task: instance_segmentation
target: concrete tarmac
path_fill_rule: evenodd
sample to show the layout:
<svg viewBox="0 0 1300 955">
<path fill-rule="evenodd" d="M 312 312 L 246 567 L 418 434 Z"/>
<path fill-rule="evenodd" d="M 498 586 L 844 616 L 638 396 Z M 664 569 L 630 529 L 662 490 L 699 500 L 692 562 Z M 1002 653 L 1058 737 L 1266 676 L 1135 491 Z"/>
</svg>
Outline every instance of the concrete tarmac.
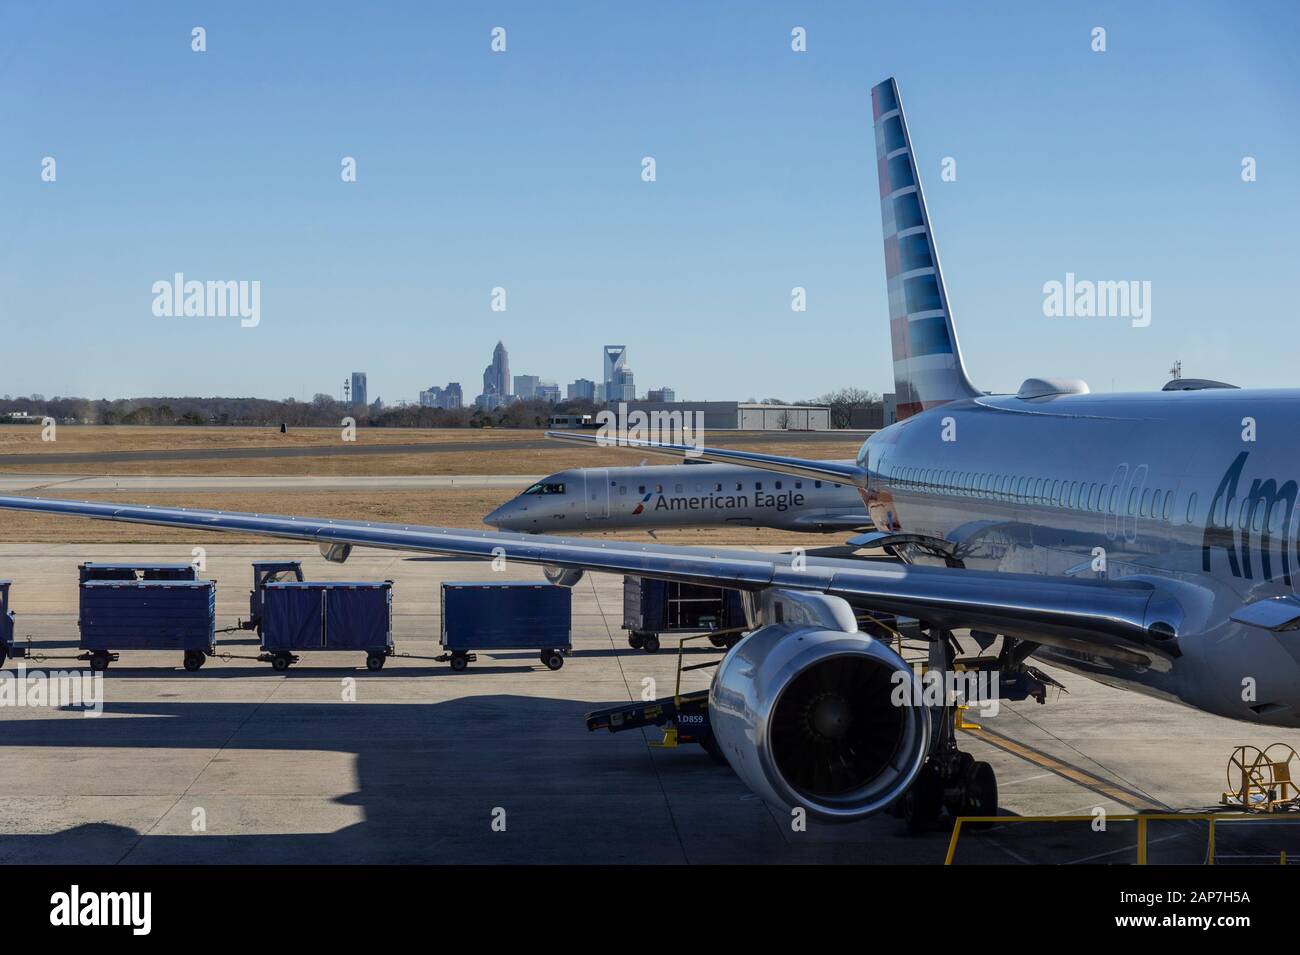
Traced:
<svg viewBox="0 0 1300 955">
<path fill-rule="evenodd" d="M 672 693 L 677 664 L 672 637 L 656 656 L 629 649 L 621 625 L 621 578 L 589 575 L 574 589 L 574 652 L 560 671 L 549 672 L 530 651 L 487 653 L 462 674 L 437 661 L 440 581 L 541 578 L 540 570 L 517 565 L 495 575 L 486 563 L 358 549 L 346 565 L 327 564 L 311 546 L 271 542 L 207 547 L 205 573 L 218 580 L 218 628 L 246 615 L 253 559 L 300 558 L 309 579 L 393 579 L 396 656 L 380 673 L 367 673 L 361 653 L 309 653 L 285 674 L 255 660 L 257 644 L 246 631 L 221 636 L 224 654 L 193 675 L 182 670 L 179 652 L 125 652 L 104 676 L 104 714 L 92 718 L 75 709 L 0 706 L 0 862 L 145 863 L 563 862 L 568 863 L 940 863 L 948 847 L 948 832 L 908 836 L 900 820 L 885 816 L 841 827 L 810 822 L 805 832 L 752 795 L 728 768 L 715 765 L 696 745 L 656 750 L 659 730 L 589 734 L 582 715 L 596 707 Z M 960 745 L 996 768 L 1004 813 L 1012 815 L 1123 813 L 1138 807 L 1183 809 L 1215 803 L 1223 787 L 1227 757 L 1239 742 L 1300 744 L 1300 732 L 1255 728 L 1109 688 L 1053 670 L 1070 691 L 1043 704 L 1003 702 L 997 716 L 970 715 L 990 732 L 963 732 Z M 35 668 L 77 668 L 77 564 L 85 560 L 189 561 L 189 547 L 161 545 L 0 545 L 0 578 L 10 578 L 19 638 L 30 636 Z M 1132 827 L 1114 823 L 1104 831 L 1023 823 L 961 837 L 956 861 L 1121 861 L 1132 858 Z M 1205 834 L 1192 823 L 1179 838 L 1153 834 L 1153 861 L 1199 861 Z M 1220 838 L 1221 851 L 1260 856 L 1289 845 L 1274 833 L 1248 844 Z M 711 669 L 686 672 L 684 689 L 704 689 Z M 708 652 L 691 651 L 688 662 L 710 660 Z"/>
</svg>

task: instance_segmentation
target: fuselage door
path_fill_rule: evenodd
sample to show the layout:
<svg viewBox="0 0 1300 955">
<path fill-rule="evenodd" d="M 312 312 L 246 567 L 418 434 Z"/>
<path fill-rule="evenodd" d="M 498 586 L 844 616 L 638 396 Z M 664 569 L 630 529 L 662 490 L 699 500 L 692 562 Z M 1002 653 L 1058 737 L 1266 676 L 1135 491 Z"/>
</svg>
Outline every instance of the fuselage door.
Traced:
<svg viewBox="0 0 1300 955">
<path fill-rule="evenodd" d="M 607 469 L 584 469 L 584 493 L 586 518 L 590 520 L 608 519 L 609 515 L 609 497 L 610 483 Z"/>
</svg>

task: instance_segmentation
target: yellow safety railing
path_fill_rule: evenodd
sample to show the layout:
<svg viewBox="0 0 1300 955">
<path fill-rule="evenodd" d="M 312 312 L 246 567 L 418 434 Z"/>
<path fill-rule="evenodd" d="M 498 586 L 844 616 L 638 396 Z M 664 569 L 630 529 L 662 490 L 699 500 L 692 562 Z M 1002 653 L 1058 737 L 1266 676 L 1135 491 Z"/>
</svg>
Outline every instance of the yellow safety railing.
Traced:
<svg viewBox="0 0 1300 955">
<path fill-rule="evenodd" d="M 1136 865 L 1147 865 L 1147 846 L 1148 824 L 1154 821 L 1208 822 L 1207 865 L 1214 865 L 1216 846 L 1216 825 L 1221 822 L 1283 822 L 1300 823 L 1300 817 L 1292 817 L 1247 813 L 1148 813 L 1144 814 L 1109 814 L 1105 816 L 1106 822 L 1132 822 L 1136 824 L 1137 843 L 1136 848 Z M 964 824 L 1081 823 L 1093 823 L 1097 817 L 1090 815 L 1047 815 L 1043 816 L 960 816 L 956 818 L 945 859 L 944 866 L 952 865 L 958 840 Z M 1279 861 L 1286 865 L 1286 852 L 1281 852 Z"/>
</svg>

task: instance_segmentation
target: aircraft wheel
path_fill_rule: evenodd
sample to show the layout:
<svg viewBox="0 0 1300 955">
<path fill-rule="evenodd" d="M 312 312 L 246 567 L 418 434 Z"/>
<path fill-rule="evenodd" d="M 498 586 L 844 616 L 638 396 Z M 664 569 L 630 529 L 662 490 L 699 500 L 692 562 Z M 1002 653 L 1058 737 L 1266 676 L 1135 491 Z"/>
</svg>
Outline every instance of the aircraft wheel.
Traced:
<svg viewBox="0 0 1300 955">
<path fill-rule="evenodd" d="M 977 761 L 971 764 L 963 779 L 962 815 L 975 816 L 997 816 L 998 806 L 998 787 L 995 773 L 990 763 Z M 989 828 L 993 823 L 970 823 L 969 826 L 974 829 Z"/>
</svg>

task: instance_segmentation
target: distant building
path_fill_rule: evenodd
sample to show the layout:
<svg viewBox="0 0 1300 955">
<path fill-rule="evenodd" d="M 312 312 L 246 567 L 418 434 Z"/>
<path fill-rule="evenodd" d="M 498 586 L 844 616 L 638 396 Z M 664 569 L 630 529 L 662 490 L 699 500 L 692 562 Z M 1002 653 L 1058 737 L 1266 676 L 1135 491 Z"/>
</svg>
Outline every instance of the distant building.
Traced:
<svg viewBox="0 0 1300 955">
<path fill-rule="evenodd" d="M 555 382 L 549 381 L 539 383 L 535 392 L 535 397 L 553 403 L 559 402 L 561 396 L 560 387 Z"/>
<path fill-rule="evenodd" d="M 597 404 L 605 404 L 607 400 L 606 393 L 607 389 L 605 384 L 595 384 L 593 401 Z"/>
<path fill-rule="evenodd" d="M 897 404 L 896 393 L 885 393 L 882 395 L 883 411 L 883 426 L 887 426 L 897 423 Z"/>
<path fill-rule="evenodd" d="M 666 402 L 671 403 L 676 401 L 675 390 L 671 388 L 666 387 L 661 389 L 650 389 L 647 393 L 647 401 L 656 402 Z"/>
<path fill-rule="evenodd" d="M 419 392 L 419 403 L 421 407 L 439 408 L 449 410 L 463 408 L 463 395 L 460 383 L 451 381 L 444 389 L 433 385 L 427 390 Z"/>
<path fill-rule="evenodd" d="M 821 431 L 830 429 L 830 408 L 825 406 L 795 405 L 766 405 L 723 401 L 671 402 L 632 401 L 627 403 L 627 412 L 642 411 L 648 415 L 692 412 L 696 417 L 694 423 L 701 424 L 706 431 L 735 430 L 802 430 Z"/>
<path fill-rule="evenodd" d="M 615 380 L 607 386 L 607 401 L 632 401 L 636 399 L 635 383 L 632 368 L 622 364 L 615 373 Z"/>
<path fill-rule="evenodd" d="M 353 372 L 351 375 L 349 401 L 353 406 L 364 406 L 368 404 L 367 389 L 367 375 L 363 372 Z"/>
<path fill-rule="evenodd" d="M 513 393 L 521 400 L 527 400 L 537 397 L 537 392 L 540 381 L 539 376 L 527 375 L 515 375 L 513 379 Z"/>
<path fill-rule="evenodd" d="M 491 364 L 485 368 L 483 375 L 483 390 L 476 403 L 478 407 L 491 410 L 509 402 L 512 392 L 512 381 L 510 375 L 508 353 L 500 340 L 495 347 Z M 487 403 L 481 399 L 490 399 Z"/>
<path fill-rule="evenodd" d="M 627 345 L 604 345 L 603 350 L 603 381 L 605 389 L 606 400 L 621 400 L 622 393 L 619 377 L 626 365 L 627 357 Z"/>
<path fill-rule="evenodd" d="M 596 383 L 590 380 L 580 378 L 567 386 L 567 396 L 568 400 L 579 400 L 594 401 L 596 394 Z"/>
</svg>

